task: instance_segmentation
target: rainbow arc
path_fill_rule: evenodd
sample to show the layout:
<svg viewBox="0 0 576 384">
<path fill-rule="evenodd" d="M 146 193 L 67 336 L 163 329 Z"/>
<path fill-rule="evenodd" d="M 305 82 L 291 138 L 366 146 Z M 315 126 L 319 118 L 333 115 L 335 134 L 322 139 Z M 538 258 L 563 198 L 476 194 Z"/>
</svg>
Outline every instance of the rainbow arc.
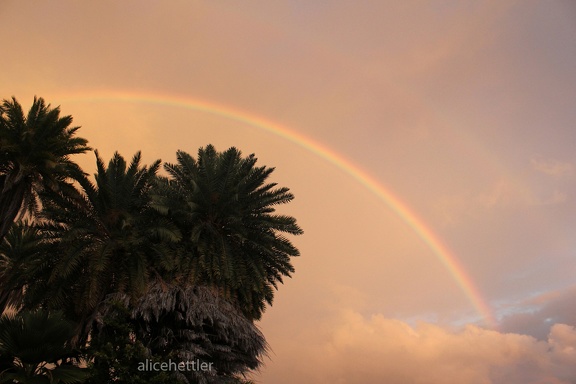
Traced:
<svg viewBox="0 0 576 384">
<path fill-rule="evenodd" d="M 469 274 L 457 258 L 421 218 L 387 188 L 366 172 L 344 157 L 331 149 L 300 133 L 277 123 L 256 115 L 232 107 L 193 98 L 155 93 L 111 91 L 101 91 L 99 92 L 86 92 L 73 95 L 68 94 L 58 99 L 64 101 L 72 101 L 93 102 L 102 101 L 133 102 L 179 107 L 210 114 L 246 124 L 267 131 L 314 153 L 342 170 L 377 196 L 399 217 L 404 221 L 427 246 L 447 270 L 478 313 L 489 327 L 495 328 L 497 323 L 492 311 L 480 293 Z"/>
</svg>

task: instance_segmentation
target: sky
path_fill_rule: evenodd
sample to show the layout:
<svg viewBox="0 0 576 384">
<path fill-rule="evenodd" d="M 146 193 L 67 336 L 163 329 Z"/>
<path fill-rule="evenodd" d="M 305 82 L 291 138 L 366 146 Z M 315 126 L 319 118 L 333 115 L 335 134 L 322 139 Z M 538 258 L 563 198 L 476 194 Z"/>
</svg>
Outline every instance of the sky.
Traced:
<svg viewBox="0 0 576 384">
<path fill-rule="evenodd" d="M 258 164 L 277 167 L 271 178 L 280 185 L 289 187 L 297 198 L 279 211 L 296 217 L 305 234 L 292 239 L 301 252 L 293 278 L 286 281 L 259 323 L 270 345 L 269 359 L 253 378 L 257 383 L 286 383 L 567 384 L 576 382 L 576 138 L 576 3 L 569 0 L 468 1 L 464 0 L 398 1 L 149 1 L 32 1 L 0 0 L 0 35 L 3 39 L 0 66 L 0 98 L 16 97 L 27 110 L 36 94 L 74 118 L 80 134 L 107 159 L 116 151 L 129 158 L 140 149 L 147 163 L 159 159 L 174 163 L 176 149 L 193 153 L 210 142 L 222 151 L 234 145 L 246 154 L 256 153 Z M 96 169 L 93 153 L 76 158 L 91 174 Z"/>
</svg>

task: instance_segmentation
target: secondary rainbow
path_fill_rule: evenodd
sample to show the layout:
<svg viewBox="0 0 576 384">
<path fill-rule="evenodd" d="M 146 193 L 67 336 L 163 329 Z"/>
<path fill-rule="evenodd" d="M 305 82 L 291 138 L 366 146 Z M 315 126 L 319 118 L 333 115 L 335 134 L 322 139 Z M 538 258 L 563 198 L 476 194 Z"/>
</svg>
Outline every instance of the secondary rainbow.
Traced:
<svg viewBox="0 0 576 384">
<path fill-rule="evenodd" d="M 97 91 L 66 95 L 55 99 L 62 101 L 114 101 L 147 103 L 180 107 L 215 115 L 250 125 L 279 136 L 314 153 L 330 162 L 359 182 L 376 195 L 411 228 L 428 247 L 449 272 L 475 309 L 483 318 L 487 325 L 495 328 L 496 322 L 494 315 L 467 272 L 455 256 L 434 233 L 410 208 L 375 179 L 343 156 L 308 137 L 279 124 L 258 116 L 229 106 L 192 98 L 155 93 L 112 91 Z"/>
</svg>

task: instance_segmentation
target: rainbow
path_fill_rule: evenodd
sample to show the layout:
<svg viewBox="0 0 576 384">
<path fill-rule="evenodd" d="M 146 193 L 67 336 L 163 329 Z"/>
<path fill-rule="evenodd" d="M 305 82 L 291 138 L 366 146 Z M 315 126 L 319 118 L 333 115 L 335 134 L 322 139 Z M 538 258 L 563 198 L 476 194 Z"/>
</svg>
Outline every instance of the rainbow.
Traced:
<svg viewBox="0 0 576 384">
<path fill-rule="evenodd" d="M 135 102 L 179 107 L 219 116 L 231 120 L 247 124 L 271 133 L 297 145 L 321 157 L 345 172 L 377 196 L 416 233 L 449 272 L 464 294 L 484 320 L 487 326 L 495 328 L 497 323 L 494 315 L 467 272 L 457 258 L 428 226 L 404 203 L 387 188 L 366 172 L 338 153 L 300 133 L 259 116 L 231 107 L 211 102 L 182 96 L 177 96 L 154 93 L 113 91 L 98 91 L 75 94 L 66 94 L 56 100 L 89 102 L 106 101 Z"/>
</svg>

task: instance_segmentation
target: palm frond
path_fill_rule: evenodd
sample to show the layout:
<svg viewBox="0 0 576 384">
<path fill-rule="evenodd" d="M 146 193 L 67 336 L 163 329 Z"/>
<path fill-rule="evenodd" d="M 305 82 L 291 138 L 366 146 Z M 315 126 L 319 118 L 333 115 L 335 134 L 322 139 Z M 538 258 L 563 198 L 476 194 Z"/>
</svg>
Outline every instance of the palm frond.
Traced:
<svg viewBox="0 0 576 384">
<path fill-rule="evenodd" d="M 256 167 L 257 158 L 253 155 L 243 158 L 240 151 L 233 147 L 219 153 L 212 145 L 199 149 L 197 160 L 184 151 L 177 151 L 177 163 L 164 165 L 171 178 L 161 184 L 167 195 L 174 198 L 170 204 L 169 200 L 160 208 L 172 218 L 179 227 L 187 248 L 193 248 L 193 252 L 184 253 L 183 269 L 181 273 L 203 283 L 218 286 L 237 300 L 246 315 L 252 318 L 259 318 L 263 310 L 263 302 L 271 303 L 273 296 L 272 288 L 277 288 L 277 283 L 282 283 L 282 277 L 290 276 L 294 269 L 290 262 L 290 257 L 299 255 L 298 250 L 280 234 L 301 235 L 302 230 L 291 216 L 275 215 L 275 206 L 289 203 L 294 197 L 287 188 L 277 188 L 276 183 L 266 183 L 274 168 Z"/>
</svg>

